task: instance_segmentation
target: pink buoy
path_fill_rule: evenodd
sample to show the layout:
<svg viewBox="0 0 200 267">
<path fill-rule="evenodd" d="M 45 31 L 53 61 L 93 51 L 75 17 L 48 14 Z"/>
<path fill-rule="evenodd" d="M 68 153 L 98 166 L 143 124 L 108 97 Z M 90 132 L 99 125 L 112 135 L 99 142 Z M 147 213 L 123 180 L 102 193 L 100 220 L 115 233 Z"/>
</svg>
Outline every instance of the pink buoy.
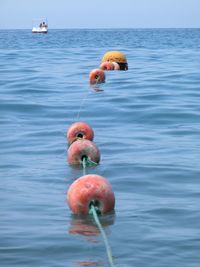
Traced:
<svg viewBox="0 0 200 267">
<path fill-rule="evenodd" d="M 84 158 L 96 163 L 99 163 L 100 159 L 100 154 L 99 150 L 95 144 L 92 141 L 84 139 L 83 139 L 75 141 L 71 144 L 68 150 L 68 161 L 70 165 L 81 165 L 83 161 Z"/>
<path fill-rule="evenodd" d="M 91 205 L 93 205 L 99 214 L 104 214 L 110 212 L 114 210 L 115 202 L 115 197 L 111 185 L 104 177 L 93 174 L 89 174 L 91 175 L 86 175 L 79 178 L 73 182 L 69 188 L 67 195 L 67 202 L 70 208 L 74 214 L 88 214 L 90 211 Z"/>
<path fill-rule="evenodd" d="M 114 70 L 114 64 L 111 62 L 107 61 L 102 63 L 101 62 L 100 69 L 105 70 Z"/>
<path fill-rule="evenodd" d="M 67 134 L 68 144 L 70 145 L 75 141 L 79 139 L 86 139 L 92 141 L 94 136 L 94 134 L 93 130 L 87 123 L 83 122 L 74 122 L 69 128 L 67 132 Z"/>
<path fill-rule="evenodd" d="M 89 80 L 91 84 L 94 84 L 101 83 L 105 82 L 105 74 L 103 70 L 99 69 L 94 69 L 90 72 L 89 76 Z"/>
<path fill-rule="evenodd" d="M 120 70 L 120 65 L 116 62 L 112 62 L 113 66 L 114 66 L 114 70 Z"/>
</svg>

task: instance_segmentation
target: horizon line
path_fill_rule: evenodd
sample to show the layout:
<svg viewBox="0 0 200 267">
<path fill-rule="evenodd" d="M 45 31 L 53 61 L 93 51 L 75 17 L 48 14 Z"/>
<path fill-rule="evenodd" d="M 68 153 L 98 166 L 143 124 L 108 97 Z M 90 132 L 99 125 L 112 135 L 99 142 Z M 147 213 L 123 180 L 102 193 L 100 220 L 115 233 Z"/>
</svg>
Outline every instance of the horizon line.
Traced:
<svg viewBox="0 0 200 267">
<path fill-rule="evenodd" d="M 99 30 L 106 30 L 125 29 L 157 29 L 200 29 L 200 25 L 199 27 L 109 27 L 95 27 L 97 28 L 89 27 L 81 27 L 57 28 L 50 28 L 50 30 Z M 30 30 L 33 28 L 0 28 L 0 30 Z"/>
</svg>

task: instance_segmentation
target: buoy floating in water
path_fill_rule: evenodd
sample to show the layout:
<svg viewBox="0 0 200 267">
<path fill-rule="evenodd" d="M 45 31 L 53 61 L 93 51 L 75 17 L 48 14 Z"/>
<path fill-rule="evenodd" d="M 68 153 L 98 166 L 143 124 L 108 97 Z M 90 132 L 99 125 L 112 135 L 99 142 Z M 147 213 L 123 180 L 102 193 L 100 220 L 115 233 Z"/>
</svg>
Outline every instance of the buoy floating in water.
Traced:
<svg viewBox="0 0 200 267">
<path fill-rule="evenodd" d="M 68 161 L 70 165 L 82 165 L 83 163 L 83 161 L 84 157 L 86 161 L 93 162 L 97 164 L 99 163 L 100 159 L 100 153 L 98 148 L 97 147 L 92 141 L 84 139 L 83 139 L 75 141 L 71 144 L 68 150 Z"/>
<path fill-rule="evenodd" d="M 99 69 L 94 69 L 90 72 L 89 76 L 89 80 L 91 84 L 94 84 L 101 83 L 105 82 L 105 74 L 103 70 Z"/>
<path fill-rule="evenodd" d="M 114 66 L 114 70 L 120 70 L 120 67 L 118 63 L 116 62 L 112 62 L 113 66 Z"/>
<path fill-rule="evenodd" d="M 93 174 L 89 174 L 91 175 L 86 175 L 79 178 L 73 182 L 69 188 L 67 195 L 67 201 L 70 208 L 74 214 L 89 214 L 92 204 L 95 208 L 98 214 L 104 214 L 110 212 L 114 210 L 115 202 L 115 197 L 110 184 L 104 177 Z"/>
<path fill-rule="evenodd" d="M 94 136 L 94 133 L 92 128 L 87 123 L 83 122 L 74 122 L 69 128 L 67 132 L 67 134 L 68 144 L 70 145 L 75 141 L 79 139 L 86 139 L 92 141 Z"/>
<path fill-rule="evenodd" d="M 114 62 L 118 63 L 119 67 L 120 65 L 120 70 L 128 70 L 128 65 L 126 57 L 122 52 L 118 51 L 107 51 L 109 52 L 105 53 L 102 59 L 102 63 L 105 62 Z"/>
<path fill-rule="evenodd" d="M 120 67 L 118 63 L 116 62 L 104 61 L 106 62 L 101 63 L 100 68 L 100 69 L 105 70 L 120 70 Z"/>
<path fill-rule="evenodd" d="M 105 70 L 114 70 L 114 64 L 111 62 L 103 62 L 102 64 L 101 62 L 100 69 Z"/>
</svg>

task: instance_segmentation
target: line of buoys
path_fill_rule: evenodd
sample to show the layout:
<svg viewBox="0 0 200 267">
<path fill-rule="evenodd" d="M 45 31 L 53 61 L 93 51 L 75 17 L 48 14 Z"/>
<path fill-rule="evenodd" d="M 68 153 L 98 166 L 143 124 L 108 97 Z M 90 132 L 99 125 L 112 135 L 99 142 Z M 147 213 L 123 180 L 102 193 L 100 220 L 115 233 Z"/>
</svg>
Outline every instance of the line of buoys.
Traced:
<svg viewBox="0 0 200 267">
<path fill-rule="evenodd" d="M 85 158 L 86 162 L 86 163 L 91 162 L 95 163 L 93 164 L 98 164 L 100 160 L 100 152 L 98 148 L 92 141 L 94 136 L 94 132 L 90 125 L 84 122 L 74 122 L 69 128 L 67 132 L 67 138 L 69 147 L 68 150 L 68 163 L 71 165 L 82 165 Z"/>
<path fill-rule="evenodd" d="M 69 127 L 67 134 L 69 148 L 68 149 L 68 163 L 71 165 L 82 165 L 83 169 L 83 176 L 75 180 L 70 186 L 67 193 L 67 202 L 72 212 L 76 215 L 83 215 L 92 214 L 96 224 L 102 235 L 105 245 L 109 262 L 111 267 L 114 267 L 112 253 L 102 226 L 99 220 L 98 215 L 106 214 L 114 210 L 115 206 L 115 196 L 110 183 L 104 177 L 94 174 L 90 174 L 86 175 L 86 166 L 90 166 L 91 163 L 97 165 L 100 161 L 100 152 L 97 146 L 93 142 L 94 133 L 92 128 L 87 123 L 81 122 L 76 122 Z M 105 82 L 106 77 L 104 71 L 113 70 L 128 70 L 128 65 L 126 57 L 124 54 L 118 51 L 108 51 L 103 57 L 99 69 L 93 69 L 89 74 L 89 78 L 90 84 L 94 85 Z"/>
<path fill-rule="evenodd" d="M 104 71 L 119 70 L 128 70 L 128 65 L 126 57 L 122 52 L 118 51 L 107 51 L 102 58 L 101 63 L 98 69 L 94 69 L 90 72 L 89 77 L 90 84 L 96 84 L 100 83 L 105 82 L 105 76 L 106 78 Z"/>
<path fill-rule="evenodd" d="M 126 57 L 123 52 L 117 51 L 109 51 L 105 53 L 102 59 L 102 63 L 105 62 L 114 62 L 118 63 L 119 67 L 120 65 L 120 70 L 128 70 L 128 65 Z"/>
<path fill-rule="evenodd" d="M 103 214 L 114 210 L 115 200 L 114 194 L 108 181 L 104 177 L 94 174 L 89 175 L 85 175 L 76 180 L 70 187 L 67 194 L 67 202 L 69 206 L 73 213 L 78 214 L 88 214 L 90 211 L 90 206 L 93 205 L 99 214 Z M 94 133 L 93 129 L 87 124 L 82 122 L 76 122 L 71 125 L 68 130 L 67 133 L 68 142 L 69 146 L 68 151 L 68 163 L 71 165 L 77 165 L 85 167 L 85 163 L 88 167 L 92 163 L 97 165 L 100 161 L 100 152 L 98 148 L 90 139 L 93 139 Z"/>
</svg>

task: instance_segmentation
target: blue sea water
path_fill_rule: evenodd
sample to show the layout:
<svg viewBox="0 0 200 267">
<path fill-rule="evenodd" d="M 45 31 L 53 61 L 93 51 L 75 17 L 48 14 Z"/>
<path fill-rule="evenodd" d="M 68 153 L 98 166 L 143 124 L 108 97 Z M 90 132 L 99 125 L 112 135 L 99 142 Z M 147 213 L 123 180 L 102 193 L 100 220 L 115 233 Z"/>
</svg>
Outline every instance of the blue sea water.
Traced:
<svg viewBox="0 0 200 267">
<path fill-rule="evenodd" d="M 115 214 L 106 215 L 100 218 L 112 249 L 115 265 L 121 267 L 198 267 L 200 263 L 200 135 L 200 29 L 151 29 L 79 30 L 50 30 L 47 35 L 32 34 L 29 30 L 18 30 L 0 31 L 0 192 L 0 267 L 44 267 L 109 266 L 103 241 L 92 218 L 73 216 L 66 203 L 66 193 L 69 186 L 74 180 L 82 175 L 82 169 L 72 169 L 66 162 L 67 151 L 66 132 L 71 123 L 81 119 L 93 127 L 95 134 L 94 140 L 101 152 L 101 164 L 86 171 L 107 177 L 112 185 L 116 200 Z M 106 72 L 106 83 L 99 86 L 98 90 L 89 86 L 88 75 L 92 69 L 98 67 L 102 56 L 107 50 L 120 50 L 126 54 L 129 66 L 129 71 Z"/>
</svg>

